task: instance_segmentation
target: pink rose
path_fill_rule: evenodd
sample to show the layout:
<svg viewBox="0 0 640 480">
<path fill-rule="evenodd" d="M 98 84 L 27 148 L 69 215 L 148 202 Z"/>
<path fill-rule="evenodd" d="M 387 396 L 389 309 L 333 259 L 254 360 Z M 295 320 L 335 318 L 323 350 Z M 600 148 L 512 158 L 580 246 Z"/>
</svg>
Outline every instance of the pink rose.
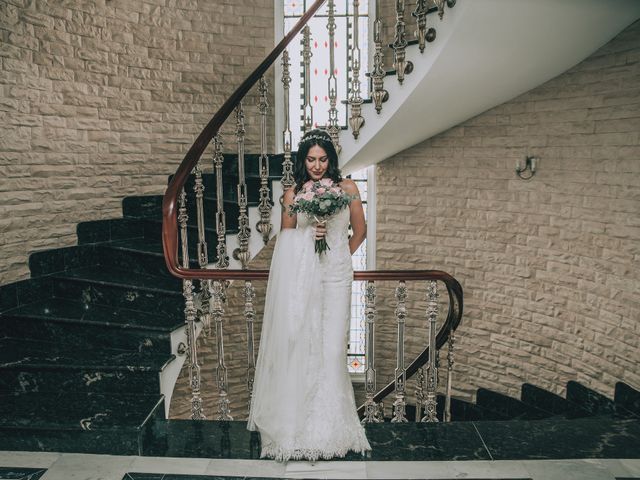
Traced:
<svg viewBox="0 0 640 480">
<path fill-rule="evenodd" d="M 320 180 L 320 182 L 321 184 L 327 186 L 332 186 L 334 181 L 329 178 L 324 178 Z"/>
<path fill-rule="evenodd" d="M 316 192 L 319 195 L 321 195 L 326 192 L 326 188 L 322 187 L 321 187 L 317 189 Z"/>
<path fill-rule="evenodd" d="M 306 192 L 300 197 L 303 199 L 309 201 L 313 199 L 314 197 L 314 196 L 313 192 Z"/>
</svg>

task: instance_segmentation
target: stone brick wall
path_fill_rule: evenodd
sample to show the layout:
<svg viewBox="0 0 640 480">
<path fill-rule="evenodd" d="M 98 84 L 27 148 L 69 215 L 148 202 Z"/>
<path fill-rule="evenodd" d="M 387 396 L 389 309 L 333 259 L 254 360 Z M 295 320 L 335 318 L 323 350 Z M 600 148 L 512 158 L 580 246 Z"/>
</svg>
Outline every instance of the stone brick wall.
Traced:
<svg viewBox="0 0 640 480">
<path fill-rule="evenodd" d="M 480 386 L 516 396 L 522 383 L 527 381 L 561 394 L 566 380 L 577 380 L 611 397 L 616 380 L 640 387 L 640 159 L 640 23 L 635 23 L 583 62 L 537 88 L 382 162 L 378 168 L 377 255 L 378 269 L 430 268 L 448 271 L 462 283 L 465 293 L 465 312 L 458 345 L 455 385 L 458 396 L 470 396 Z M 384 346 L 394 344 L 395 327 L 384 319 L 378 331 L 381 380 L 391 378 L 395 352 Z M 515 162 L 533 154 L 540 159 L 538 174 L 529 182 L 515 178 Z M 415 326 L 409 335 L 420 339 L 406 356 L 412 359 L 427 330 Z M 415 315 L 423 315 L 424 303 L 411 307 Z M 425 299 L 423 289 L 412 297 Z"/>
<path fill-rule="evenodd" d="M 0 135 L 0 238 L 4 258 L 0 265 L 0 285 L 28 277 L 28 253 L 39 250 L 76 244 L 75 227 L 81 221 L 120 217 L 122 197 L 129 195 L 162 194 L 169 174 L 173 173 L 197 135 L 222 103 L 273 48 L 273 2 L 269 0 L 132 0 L 60 1 L 0 0 L 0 75 L 2 127 Z M 256 113 L 257 94 L 253 91 L 246 103 L 247 139 L 249 146 L 259 143 Z M 234 140 L 227 135 L 226 150 L 233 150 Z M 271 120 L 268 138 L 274 138 Z M 225 132 L 234 127 L 231 121 Z"/>
</svg>

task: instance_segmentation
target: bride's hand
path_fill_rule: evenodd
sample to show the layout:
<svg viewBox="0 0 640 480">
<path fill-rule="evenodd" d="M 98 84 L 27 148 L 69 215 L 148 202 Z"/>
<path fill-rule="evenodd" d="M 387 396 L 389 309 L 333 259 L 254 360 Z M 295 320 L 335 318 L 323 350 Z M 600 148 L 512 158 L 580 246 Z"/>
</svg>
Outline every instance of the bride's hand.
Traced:
<svg viewBox="0 0 640 480">
<path fill-rule="evenodd" d="M 316 225 L 315 232 L 315 240 L 319 240 L 325 237 L 326 235 L 326 224 L 324 223 L 319 223 Z"/>
</svg>

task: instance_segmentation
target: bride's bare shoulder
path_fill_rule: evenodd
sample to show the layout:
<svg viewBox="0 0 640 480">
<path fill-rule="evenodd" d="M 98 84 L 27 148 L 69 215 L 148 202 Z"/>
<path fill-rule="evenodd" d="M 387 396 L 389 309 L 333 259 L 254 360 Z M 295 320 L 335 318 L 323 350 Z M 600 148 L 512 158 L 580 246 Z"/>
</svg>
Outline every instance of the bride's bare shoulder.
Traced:
<svg viewBox="0 0 640 480">
<path fill-rule="evenodd" d="M 347 194 L 359 196 L 359 192 L 358 188 L 356 184 L 353 180 L 346 178 L 340 182 L 340 186 Z"/>
</svg>

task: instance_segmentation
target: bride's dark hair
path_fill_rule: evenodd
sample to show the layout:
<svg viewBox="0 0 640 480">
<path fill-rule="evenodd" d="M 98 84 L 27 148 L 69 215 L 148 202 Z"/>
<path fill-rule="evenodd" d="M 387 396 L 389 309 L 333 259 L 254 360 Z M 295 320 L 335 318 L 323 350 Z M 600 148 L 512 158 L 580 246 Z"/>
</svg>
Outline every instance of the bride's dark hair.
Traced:
<svg viewBox="0 0 640 480">
<path fill-rule="evenodd" d="M 311 179 L 308 174 L 305 163 L 306 158 L 311 147 L 316 145 L 322 148 L 326 152 L 328 159 L 328 168 L 325 175 L 336 183 L 342 182 L 342 178 L 340 170 L 338 166 L 338 155 L 330 136 L 326 131 L 318 129 L 313 129 L 306 133 L 300 141 L 296 155 L 296 159 L 293 172 L 295 183 L 294 193 L 298 193 L 304 183 Z"/>
</svg>

